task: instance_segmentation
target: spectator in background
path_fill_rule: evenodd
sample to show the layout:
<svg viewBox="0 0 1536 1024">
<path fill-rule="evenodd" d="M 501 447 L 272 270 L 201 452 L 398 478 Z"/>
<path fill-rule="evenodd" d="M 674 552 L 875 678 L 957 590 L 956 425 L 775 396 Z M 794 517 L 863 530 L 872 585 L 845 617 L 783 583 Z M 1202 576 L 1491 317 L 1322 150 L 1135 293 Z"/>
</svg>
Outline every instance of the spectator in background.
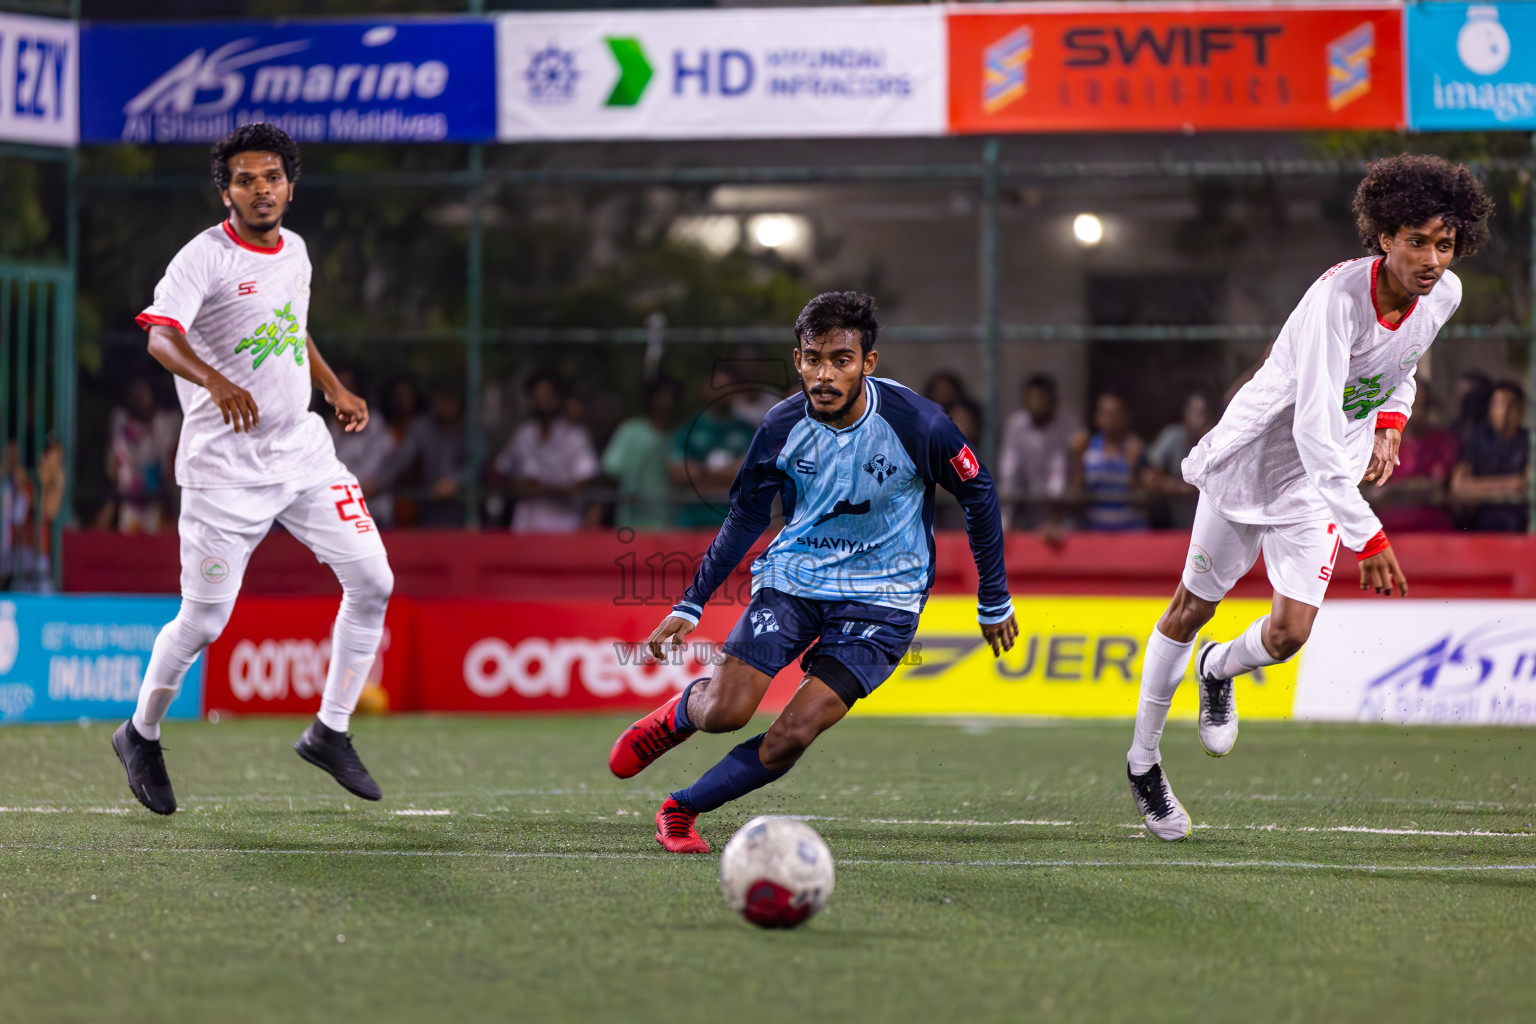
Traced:
<svg viewBox="0 0 1536 1024">
<path fill-rule="evenodd" d="M 1050 503 L 1059 500 L 1065 492 L 1069 481 L 1073 438 L 1082 431 L 1080 423 L 1060 410 L 1055 379 L 1044 375 L 1032 375 L 1023 384 L 1023 408 L 1011 414 L 1005 424 L 1000 455 L 999 476 L 1003 500 L 1008 511 L 1005 523 L 1015 529 L 1036 529 L 1046 522 Z"/>
<path fill-rule="evenodd" d="M 419 414 L 419 398 L 415 387 L 409 378 L 401 377 L 393 381 L 385 392 L 381 408 L 383 424 L 391 442 L 391 454 L 403 445 Z M 376 523 L 383 527 L 414 524 L 417 520 L 417 503 L 415 499 L 398 497 L 395 491 L 416 490 L 421 484 L 418 466 L 412 466 L 395 481 L 394 491 L 382 492 L 369 498 L 368 506 Z M 360 480 L 366 482 L 370 477 L 360 476 Z M 382 465 L 376 472 L 383 473 Z"/>
<path fill-rule="evenodd" d="M 632 417 L 619 425 L 602 455 L 602 471 L 617 483 L 617 499 L 614 518 L 614 526 L 653 530 L 663 529 L 670 525 L 670 512 L 668 464 L 668 435 L 675 417 L 679 394 L 677 382 L 661 375 L 646 389 L 646 415 Z"/>
<path fill-rule="evenodd" d="M 1445 501 L 1447 486 L 1457 461 L 1458 441 L 1455 431 L 1438 425 L 1435 400 L 1426 381 L 1418 381 L 1411 414 L 1404 429 L 1398 454 L 1399 464 L 1387 484 L 1369 495 L 1385 530 L 1391 536 L 1401 532 L 1432 532 L 1451 530 L 1453 522 Z"/>
<path fill-rule="evenodd" d="M 569 419 L 571 408 L 568 391 L 560 377 L 549 370 L 533 373 L 524 387 L 532 417 L 519 425 L 494 461 L 494 472 L 512 483 L 516 500 L 510 529 L 520 533 L 564 533 L 577 531 L 582 525 L 583 495 L 586 485 L 598 475 L 599 467 L 588 430 Z"/>
<path fill-rule="evenodd" d="M 327 425 L 333 441 L 337 457 L 360 481 L 372 480 L 378 477 L 397 443 L 383 415 L 371 415 L 363 431 L 345 432 L 339 419 L 333 415 L 327 418 Z M 337 379 L 352 393 L 363 396 L 366 392 L 352 369 L 336 370 Z M 369 503 L 369 513 L 376 523 L 382 526 L 392 525 L 392 507 L 388 508 L 389 515 L 381 515 L 378 505 L 391 506 L 389 501 L 385 500 Z"/>
<path fill-rule="evenodd" d="M 1147 521 L 1136 486 L 1143 461 L 1144 443 L 1131 429 L 1129 407 L 1121 397 L 1111 392 L 1099 395 L 1095 407 L 1092 434 L 1080 433 L 1073 441 L 1073 491 L 1081 496 L 1084 503 L 1084 527 L 1098 531 L 1125 531 L 1147 529 Z"/>
<path fill-rule="evenodd" d="M 372 510 L 375 493 L 391 492 L 407 474 L 414 474 L 424 495 L 416 504 L 416 525 L 432 528 L 463 527 L 465 520 L 464 492 L 468 479 L 468 429 L 465 424 L 463 398 L 455 388 L 442 388 L 433 393 L 429 415 L 414 418 L 402 442 L 387 457 L 376 480 L 362 482 Z"/>
<path fill-rule="evenodd" d="M 968 398 L 960 398 L 948 410 L 951 419 L 958 426 L 969 443 L 974 446 L 980 444 L 982 431 L 982 417 L 980 407 Z"/>
<path fill-rule="evenodd" d="M 674 486 L 689 489 L 699 500 L 682 504 L 677 513 L 678 525 L 685 528 L 702 528 L 720 525 L 727 511 L 729 490 L 757 427 L 734 417 L 728 395 L 733 391 L 734 378 L 726 368 L 717 365 L 704 387 L 704 409 L 695 417 L 682 423 L 674 432 L 669 461 L 669 479 Z"/>
<path fill-rule="evenodd" d="M 1528 432 L 1522 426 L 1525 413 L 1524 389 L 1514 381 L 1502 381 L 1493 386 L 1489 398 L 1487 422 L 1475 428 L 1462 445 L 1459 461 L 1451 476 L 1451 496 L 1458 502 L 1471 506 L 1464 527 L 1480 531 L 1525 532 L 1529 510 L 1525 506 L 1530 469 Z"/>
<path fill-rule="evenodd" d="M 174 478 L 173 462 L 181 420 L 179 413 L 157 407 L 152 387 L 147 379 L 135 376 L 129 384 L 124 402 L 112 410 L 109 423 L 108 476 L 113 481 L 116 506 L 116 529 L 123 533 L 159 533 L 163 515 L 168 510 Z"/>
<path fill-rule="evenodd" d="M 52 560 L 53 528 L 62 508 L 66 480 L 63 445 L 57 438 L 50 436 L 45 441 L 41 460 L 35 468 L 27 466 L 21 446 L 14 439 L 8 442 L 0 459 L 0 518 L 0 589 L 49 593 L 53 591 L 51 570 Z M 32 423 L 32 408 L 28 402 L 27 424 Z"/>
<path fill-rule="evenodd" d="M 1217 423 L 1207 399 L 1203 394 L 1193 393 L 1186 398 L 1181 419 L 1164 427 L 1147 451 L 1142 479 L 1151 499 L 1149 521 L 1153 528 L 1186 530 L 1192 527 L 1199 490 L 1183 481 L 1181 463 L 1197 442 Z"/>
<path fill-rule="evenodd" d="M 1457 416 L 1452 428 L 1461 442 L 1465 443 L 1468 438 L 1488 421 L 1488 408 L 1494 386 L 1492 380 L 1484 373 L 1473 369 L 1460 374 L 1457 380 L 1455 398 Z"/>
<path fill-rule="evenodd" d="M 957 375 L 949 371 L 937 371 L 930 376 L 924 388 L 923 396 L 936 403 L 948 413 L 957 402 L 970 400 L 964 384 Z"/>
</svg>

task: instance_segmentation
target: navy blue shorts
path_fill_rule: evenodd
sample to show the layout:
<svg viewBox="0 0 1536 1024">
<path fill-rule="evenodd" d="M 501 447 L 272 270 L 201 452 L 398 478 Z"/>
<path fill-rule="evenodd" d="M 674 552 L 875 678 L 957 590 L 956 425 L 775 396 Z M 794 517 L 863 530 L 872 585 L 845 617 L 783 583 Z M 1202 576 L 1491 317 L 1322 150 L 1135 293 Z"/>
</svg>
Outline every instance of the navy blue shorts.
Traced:
<svg viewBox="0 0 1536 1024">
<path fill-rule="evenodd" d="M 870 694 L 889 677 L 908 650 L 915 635 L 919 613 L 868 603 L 801 598 L 767 587 L 760 589 L 722 646 L 724 651 L 772 677 L 806 651 L 802 665 L 809 673 L 821 658 L 837 663 L 816 673 L 848 703 Z"/>
</svg>

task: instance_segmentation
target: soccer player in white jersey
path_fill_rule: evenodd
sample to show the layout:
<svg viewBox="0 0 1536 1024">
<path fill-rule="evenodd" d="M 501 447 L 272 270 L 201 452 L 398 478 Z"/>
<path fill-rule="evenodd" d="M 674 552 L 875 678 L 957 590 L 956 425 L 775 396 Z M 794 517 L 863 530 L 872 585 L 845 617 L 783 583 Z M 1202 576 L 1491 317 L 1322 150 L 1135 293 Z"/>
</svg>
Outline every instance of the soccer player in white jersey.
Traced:
<svg viewBox="0 0 1536 1024">
<path fill-rule="evenodd" d="M 1448 267 L 1454 259 L 1475 253 L 1485 241 L 1491 202 L 1470 170 L 1437 157 L 1403 155 L 1374 163 L 1356 191 L 1354 209 L 1361 240 L 1373 254 L 1329 268 L 1310 288 L 1282 329 L 1261 369 L 1235 396 L 1224 415 L 1182 463 L 1183 477 L 1201 491 L 1182 581 L 1147 642 L 1138 710 L 1127 769 L 1131 791 L 1146 827 L 1161 840 L 1176 841 L 1189 836 L 1191 823 L 1162 770 L 1159 743 L 1173 695 L 1187 669 L 1196 636 L 1234 584 L 1252 567 L 1261 549 L 1274 595 L 1272 609 L 1232 640 L 1203 646 L 1196 662 L 1200 742 L 1212 757 L 1230 752 L 1238 734 L 1232 678 L 1292 658 L 1307 640 L 1341 545 L 1358 553 L 1361 590 L 1407 595 L 1407 582 L 1381 525 L 1359 490 L 1361 481 L 1384 484 L 1394 471 L 1401 434 L 1413 404 L 1416 366 L 1459 304 L 1463 287 Z"/>
<path fill-rule="evenodd" d="M 343 589 L 319 715 L 294 746 L 300 756 L 326 771 L 355 796 L 377 801 L 382 793 L 354 751 L 347 728 L 380 643 L 394 578 L 356 478 L 338 461 L 324 421 L 309 409 L 313 388 L 321 390 L 345 431 L 362 431 L 369 419 L 367 404 L 340 384 L 306 330 L 312 270 L 303 238 L 281 226 L 299 173 L 299 149 L 286 133 L 266 123 L 241 126 L 214 146 L 210 170 L 230 217 L 197 235 L 173 258 L 138 323 L 148 332 L 148 351 L 174 376 L 184 416 L 175 469 L 183 494 L 179 524 L 182 601 L 178 615 L 157 635 L 134 714 L 111 738 L 136 798 L 153 812 L 170 815 L 177 807 L 159 743 L 161 721 L 196 656 L 220 635 L 230 617 L 250 554 L 276 520 L 332 568 Z"/>
</svg>

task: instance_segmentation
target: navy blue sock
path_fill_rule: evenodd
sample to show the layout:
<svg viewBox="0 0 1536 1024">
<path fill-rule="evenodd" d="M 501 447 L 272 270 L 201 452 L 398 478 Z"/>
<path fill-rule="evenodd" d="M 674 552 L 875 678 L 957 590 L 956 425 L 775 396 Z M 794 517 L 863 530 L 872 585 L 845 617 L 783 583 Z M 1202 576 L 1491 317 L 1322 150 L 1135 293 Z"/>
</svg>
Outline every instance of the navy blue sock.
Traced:
<svg viewBox="0 0 1536 1024">
<path fill-rule="evenodd" d="M 706 677 L 701 677 L 690 682 L 681 693 L 681 697 L 675 707 L 673 729 L 691 731 L 696 728 L 688 717 L 687 710 L 687 704 L 692 688 L 699 682 L 704 681 Z"/>
<path fill-rule="evenodd" d="M 707 771 L 690 787 L 673 793 L 671 797 L 695 813 L 706 813 L 781 778 L 788 770 L 771 771 L 763 765 L 759 753 L 759 748 L 766 734 L 761 734 L 736 746 L 719 762 Z"/>
</svg>

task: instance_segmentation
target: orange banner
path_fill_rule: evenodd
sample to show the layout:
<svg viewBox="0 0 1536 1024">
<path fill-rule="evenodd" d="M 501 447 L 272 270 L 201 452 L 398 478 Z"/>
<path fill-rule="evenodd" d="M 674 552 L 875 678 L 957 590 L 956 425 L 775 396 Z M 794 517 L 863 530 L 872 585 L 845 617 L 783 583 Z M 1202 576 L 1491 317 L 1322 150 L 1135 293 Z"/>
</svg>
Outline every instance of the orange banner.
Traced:
<svg viewBox="0 0 1536 1024">
<path fill-rule="evenodd" d="M 1103 3 L 1016 5 L 974 13 L 952 10 L 949 18 L 950 130 L 957 133 L 1131 131 L 1389 129 L 1403 125 L 1402 8 L 1396 4 L 1320 4 L 1312 5 Z"/>
</svg>

